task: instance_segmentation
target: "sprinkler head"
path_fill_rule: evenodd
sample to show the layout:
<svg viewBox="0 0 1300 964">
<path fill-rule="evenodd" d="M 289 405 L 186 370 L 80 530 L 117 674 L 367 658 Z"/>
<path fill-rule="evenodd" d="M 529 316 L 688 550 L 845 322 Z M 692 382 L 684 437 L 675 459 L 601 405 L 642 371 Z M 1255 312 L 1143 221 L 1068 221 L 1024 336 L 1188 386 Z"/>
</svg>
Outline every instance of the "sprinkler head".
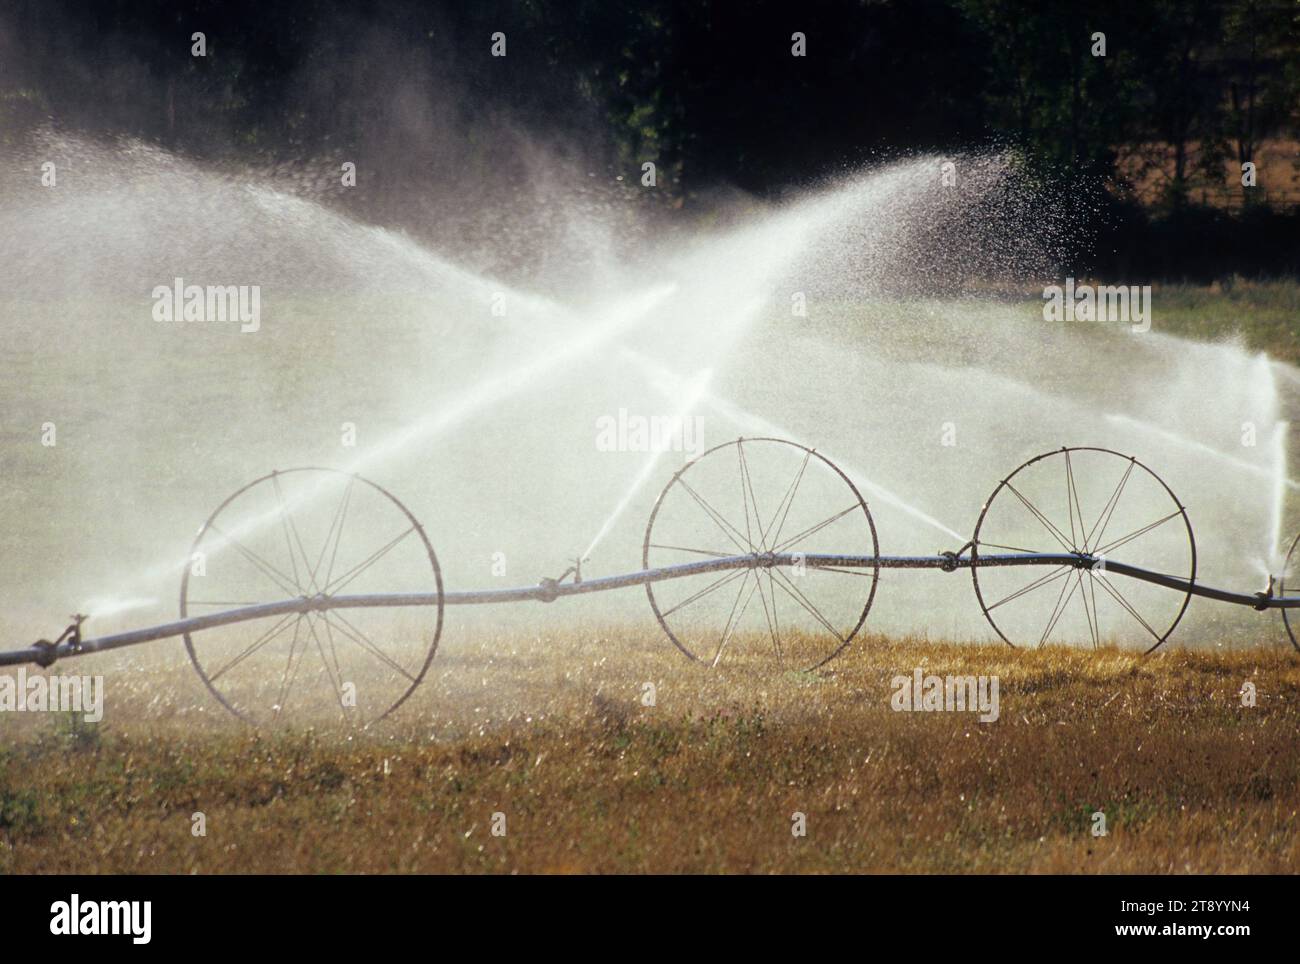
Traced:
<svg viewBox="0 0 1300 964">
<path fill-rule="evenodd" d="M 1257 602 L 1254 607 L 1258 611 L 1265 611 L 1268 607 L 1268 601 L 1275 597 L 1275 577 L 1270 574 L 1267 578 L 1266 588 L 1262 591 L 1256 592 L 1255 595 Z"/>
</svg>

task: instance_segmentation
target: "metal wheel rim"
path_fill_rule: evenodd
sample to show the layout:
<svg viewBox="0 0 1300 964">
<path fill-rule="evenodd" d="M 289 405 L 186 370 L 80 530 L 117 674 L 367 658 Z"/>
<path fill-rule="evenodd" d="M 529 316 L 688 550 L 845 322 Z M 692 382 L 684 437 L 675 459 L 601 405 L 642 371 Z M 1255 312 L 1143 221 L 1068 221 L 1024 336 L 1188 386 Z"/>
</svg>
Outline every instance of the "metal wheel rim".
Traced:
<svg viewBox="0 0 1300 964">
<path fill-rule="evenodd" d="M 871 557 L 879 558 L 878 536 L 870 511 L 856 486 L 838 466 L 812 448 L 784 439 L 766 436 L 748 438 L 741 437 L 712 447 L 682 466 L 667 483 L 657 498 L 648 520 L 643 545 L 642 568 L 650 568 L 650 553 L 655 522 L 668 495 L 688 471 L 709 456 L 728 448 L 742 446 L 747 442 L 774 443 L 788 446 L 806 454 L 807 459 L 816 458 L 839 478 L 850 491 L 856 504 L 853 509 L 860 509 L 866 521 L 871 540 Z M 804 671 L 811 671 L 823 666 L 842 653 L 857 636 L 865 622 L 877 590 L 880 567 L 878 561 L 875 566 L 862 570 L 871 574 L 870 586 L 865 603 L 852 628 L 845 636 L 839 646 L 812 665 L 803 667 Z M 688 648 L 671 628 L 656 599 L 653 583 L 646 583 L 646 592 L 653 612 L 661 628 L 676 648 L 694 662 L 708 663 Z"/>
<path fill-rule="evenodd" d="M 389 501 L 410 523 L 422 542 L 431 567 L 438 600 L 432 637 L 426 654 L 413 681 L 381 714 L 365 722 L 367 726 L 380 722 L 392 714 L 406 702 L 425 678 L 439 645 L 444 619 L 444 588 L 439 564 L 432 546 L 422 526 L 406 506 L 384 487 L 358 474 L 325 467 L 306 466 L 283 470 L 275 470 L 257 478 L 239 488 L 222 501 L 203 523 L 192 542 L 180 585 L 179 608 L 181 620 L 188 617 L 191 568 L 190 563 L 206 535 L 222 512 L 240 496 L 257 486 L 270 480 L 300 472 L 317 472 L 330 474 L 362 483 Z M 230 713 L 248 725 L 258 727 L 264 725 L 232 704 L 209 677 L 200 661 L 191 632 L 184 632 L 183 639 L 191 663 L 212 696 Z"/>
<path fill-rule="evenodd" d="M 971 542 L 971 574 L 977 600 L 986 619 L 999 637 L 1012 648 L 1020 648 L 1004 633 L 990 613 L 990 607 L 984 597 L 979 581 L 979 542 L 980 534 L 989 511 L 997 497 L 1020 472 L 1048 458 L 1074 452 L 1098 452 L 1129 462 L 1133 466 L 1141 469 L 1158 484 L 1177 508 L 1177 515 L 1181 516 L 1187 536 L 1190 560 L 1189 585 L 1195 584 L 1197 557 L 1194 535 L 1185 507 L 1162 477 L 1136 458 L 1107 448 L 1095 446 L 1070 446 L 1046 452 L 1025 461 L 1001 481 L 983 505 Z M 1141 654 L 1147 656 L 1163 645 L 1179 624 L 1192 598 L 1192 592 L 1184 592 L 1182 602 L 1169 625 Z"/>
</svg>

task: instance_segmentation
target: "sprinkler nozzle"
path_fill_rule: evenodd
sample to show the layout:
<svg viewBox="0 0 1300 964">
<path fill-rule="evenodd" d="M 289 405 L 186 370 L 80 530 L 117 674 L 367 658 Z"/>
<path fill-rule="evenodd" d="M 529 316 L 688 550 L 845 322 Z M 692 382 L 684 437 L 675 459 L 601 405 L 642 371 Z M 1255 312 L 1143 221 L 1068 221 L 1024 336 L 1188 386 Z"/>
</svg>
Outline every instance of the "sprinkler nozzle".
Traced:
<svg viewBox="0 0 1300 964">
<path fill-rule="evenodd" d="M 536 595 L 541 601 L 548 602 L 554 601 L 559 595 L 558 590 L 561 583 L 572 575 L 574 585 L 582 583 L 581 566 L 588 558 L 579 557 L 574 559 L 572 564 L 558 577 L 545 577 L 540 580 Z"/>
<path fill-rule="evenodd" d="M 1265 611 L 1268 607 L 1268 601 L 1275 597 L 1275 577 L 1271 573 L 1267 578 L 1266 588 L 1254 594 L 1257 600 L 1254 608 L 1258 611 Z"/>
</svg>

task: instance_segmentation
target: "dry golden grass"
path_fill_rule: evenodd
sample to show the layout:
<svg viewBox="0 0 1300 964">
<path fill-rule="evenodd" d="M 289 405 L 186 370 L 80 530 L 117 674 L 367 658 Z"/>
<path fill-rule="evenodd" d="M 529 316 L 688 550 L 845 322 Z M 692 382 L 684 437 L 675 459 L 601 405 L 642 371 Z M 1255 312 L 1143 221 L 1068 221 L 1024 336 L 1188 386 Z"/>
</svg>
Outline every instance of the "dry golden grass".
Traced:
<svg viewBox="0 0 1300 964">
<path fill-rule="evenodd" d="M 1046 651 L 867 638 L 819 674 L 707 671 L 688 662 L 649 630 L 447 640 L 425 685 L 395 719 L 361 733 L 325 719 L 277 732 L 255 733 L 224 717 L 174 650 L 63 664 L 62 672 L 105 673 L 108 687 L 106 720 L 92 731 L 44 714 L 5 715 L 0 760 L 0 872 L 1046 872 L 1231 873 L 1296 872 L 1300 867 L 1300 660 L 1289 647 L 1211 655 L 1173 650 L 1147 659 L 1117 652 Z M 1001 720 L 981 725 L 972 714 L 893 712 L 889 680 L 918 666 L 936 674 L 997 674 L 1001 681 Z M 1246 679 L 1257 685 L 1257 706 L 1243 707 L 1238 693 Z M 1089 816 L 1104 810 L 1110 835 L 1094 839 Z M 791 836 L 792 812 L 807 814 L 807 837 Z M 191 835 L 191 814 L 206 814 L 207 837 Z M 506 814 L 507 836 L 489 834 L 493 813 Z M 642 686 L 656 683 L 656 706 L 642 706 Z"/>
</svg>

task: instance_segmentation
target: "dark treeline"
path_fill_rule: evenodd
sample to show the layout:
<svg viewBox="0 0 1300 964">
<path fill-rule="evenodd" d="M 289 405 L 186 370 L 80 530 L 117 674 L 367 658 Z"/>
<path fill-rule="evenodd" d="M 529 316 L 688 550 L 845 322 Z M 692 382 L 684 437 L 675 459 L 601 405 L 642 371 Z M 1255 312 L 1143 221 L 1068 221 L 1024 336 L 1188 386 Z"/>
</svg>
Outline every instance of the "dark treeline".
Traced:
<svg viewBox="0 0 1300 964">
<path fill-rule="evenodd" d="M 881 156 L 993 146 L 1014 151 L 1032 175 L 1085 199 L 1097 222 L 1086 229 L 1098 238 L 1085 266 L 1098 271 L 1196 277 L 1232 271 L 1248 274 L 1300 271 L 1300 5 L 1291 0 L 870 0 L 817 3 L 572 0 L 562 3 L 299 0 L 0 0 L 0 135 L 8 141 L 42 125 L 91 134 L 130 134 L 203 159 L 278 161 L 337 155 L 382 169 L 394 186 L 518 164 L 521 130 L 531 142 L 580 156 L 583 168 L 634 180 L 647 159 L 659 167 L 658 202 L 690 212 L 724 187 L 771 198 Z M 1241 185 L 1241 164 L 1257 164 L 1257 186 Z M 195 31 L 206 34 L 206 57 L 191 55 Z M 506 57 L 491 56 L 496 32 L 505 35 Z M 805 36 L 806 56 L 792 56 L 795 32 Z"/>
</svg>

